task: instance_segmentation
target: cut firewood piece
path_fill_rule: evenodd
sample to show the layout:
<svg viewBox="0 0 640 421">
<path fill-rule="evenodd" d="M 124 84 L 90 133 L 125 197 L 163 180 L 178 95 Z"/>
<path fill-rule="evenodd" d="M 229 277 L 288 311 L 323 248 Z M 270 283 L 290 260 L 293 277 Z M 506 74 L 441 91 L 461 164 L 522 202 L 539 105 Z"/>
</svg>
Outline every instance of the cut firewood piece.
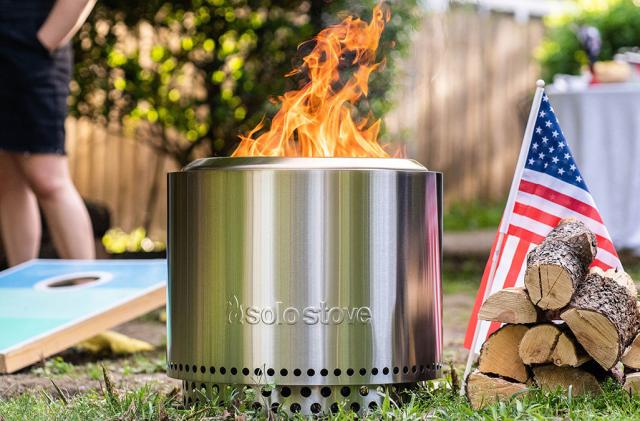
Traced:
<svg viewBox="0 0 640 421">
<path fill-rule="evenodd" d="M 541 389 L 554 390 L 559 387 L 567 391 L 570 385 L 574 395 L 579 395 L 587 393 L 596 394 L 600 393 L 602 389 L 596 377 L 592 374 L 579 368 L 573 367 L 560 367 L 553 365 L 545 365 L 541 366 L 532 367 L 535 382 Z"/>
<path fill-rule="evenodd" d="M 547 235 L 546 240 L 559 240 L 567 243 L 581 260 L 584 265 L 589 266 L 594 259 L 597 253 L 597 242 L 595 236 L 584 223 L 574 218 L 566 218 L 561 220 L 557 226 Z"/>
<path fill-rule="evenodd" d="M 506 400 L 515 395 L 526 392 L 528 389 L 527 385 L 520 383 L 510 381 L 497 377 L 491 377 L 476 370 L 469 375 L 466 382 L 466 396 L 474 409 L 479 409 L 486 405 L 489 405 L 501 400 Z"/>
<path fill-rule="evenodd" d="M 553 310 L 562 308 L 568 304 L 576 288 L 587 272 L 587 268 L 567 243 L 557 240 L 545 240 L 529 253 L 525 275 L 525 284 L 531 300 L 536 306 L 544 310 Z"/>
<path fill-rule="evenodd" d="M 524 288 L 506 288 L 495 293 L 488 297 L 482 305 L 479 311 L 478 318 L 482 320 L 496 321 L 501 323 L 520 324 L 535 323 L 538 319 L 537 311 Z"/>
<path fill-rule="evenodd" d="M 604 369 L 608 370 L 618 362 L 623 352 L 637 334 L 639 318 L 635 298 L 629 295 L 626 288 L 608 278 L 602 276 L 603 272 L 595 270 L 589 273 L 574 295 L 568 309 L 561 314 L 561 318 L 565 321 L 581 345 Z"/>
<path fill-rule="evenodd" d="M 560 326 L 550 323 L 533 326 L 523 337 L 519 346 L 519 354 L 524 364 L 554 364 L 558 366 L 578 366 L 589 360 L 590 358 L 575 340 L 570 333 L 563 330 Z"/>
<path fill-rule="evenodd" d="M 552 362 L 557 366 L 567 366 L 578 367 L 590 360 L 591 358 L 570 332 L 563 332 L 559 337 L 556 345 L 551 355 Z"/>
<path fill-rule="evenodd" d="M 532 302 L 538 307 L 544 310 L 557 310 L 568 304 L 574 291 L 578 284 L 584 277 L 590 264 L 595 257 L 597 248 L 595 235 L 581 222 L 570 218 L 561 220 L 558 226 L 549 233 L 545 240 L 529 253 L 525 275 L 525 284 Z"/>
<path fill-rule="evenodd" d="M 494 374 L 523 383 L 526 382 L 529 376 L 526 367 L 519 356 L 518 349 L 520 342 L 527 331 L 528 327 L 521 325 L 505 325 L 489 336 L 483 345 L 480 353 L 478 369 L 483 373 L 488 374 Z"/>
<path fill-rule="evenodd" d="M 529 329 L 523 337 L 519 346 L 519 355 L 524 364 L 530 365 L 533 364 L 544 364 L 551 363 L 551 355 L 557 343 L 559 336 L 563 333 L 553 324 L 540 324 Z"/>
<path fill-rule="evenodd" d="M 639 395 L 640 393 L 640 372 L 636 372 L 627 374 L 625 380 L 623 388 L 629 392 L 629 393 Z"/>
<path fill-rule="evenodd" d="M 640 369 L 640 335 L 638 335 L 626 349 L 623 354 L 621 358 L 621 362 L 627 367 L 634 369 Z"/>
</svg>

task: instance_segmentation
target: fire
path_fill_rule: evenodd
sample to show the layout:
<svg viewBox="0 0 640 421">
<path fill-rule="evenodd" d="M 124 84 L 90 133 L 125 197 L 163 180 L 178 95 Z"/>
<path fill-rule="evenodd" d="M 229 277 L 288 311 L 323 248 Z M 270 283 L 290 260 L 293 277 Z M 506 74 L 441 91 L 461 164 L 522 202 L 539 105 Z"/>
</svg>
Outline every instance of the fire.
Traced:
<svg viewBox="0 0 640 421">
<path fill-rule="evenodd" d="M 339 24 L 324 29 L 315 38 L 315 47 L 303 60 L 303 64 L 286 75 L 290 76 L 306 72 L 309 80 L 301 89 L 287 92 L 277 99 L 281 107 L 272 120 L 270 129 L 254 138 L 264 126 L 263 121 L 245 136 L 241 135 L 241 141 L 232 156 L 291 156 L 314 157 L 386 157 L 390 156 L 377 141 L 381 120 L 371 122 L 368 117 L 354 121 L 351 111 L 360 99 L 367 96 L 369 76 L 382 64 L 375 62 L 376 53 L 384 27 L 390 16 L 388 9 L 380 4 L 374 7 L 372 21 L 368 23 L 358 18 L 348 17 Z M 341 82 L 340 68 L 346 57 L 350 57 L 350 63 L 355 69 L 346 82 Z"/>
</svg>

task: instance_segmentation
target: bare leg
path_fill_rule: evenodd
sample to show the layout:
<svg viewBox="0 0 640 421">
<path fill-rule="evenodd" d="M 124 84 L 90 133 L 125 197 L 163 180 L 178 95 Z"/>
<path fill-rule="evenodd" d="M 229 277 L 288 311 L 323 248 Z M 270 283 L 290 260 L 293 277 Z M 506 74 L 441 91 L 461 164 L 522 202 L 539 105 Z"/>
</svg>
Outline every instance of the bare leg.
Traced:
<svg viewBox="0 0 640 421">
<path fill-rule="evenodd" d="M 37 257 L 40 245 L 41 233 L 40 217 L 36 199 L 27 182 L 20 171 L 14 155 L 0 150 L 0 234 L 9 265 L 12 266 Z"/>
<path fill-rule="evenodd" d="M 95 259 L 95 250 L 91 222 L 86 208 L 70 177 L 66 156 L 51 154 L 18 155 L 18 162 L 21 170 L 36 196 L 45 215 L 54 245 L 60 257 L 68 259 Z"/>
</svg>

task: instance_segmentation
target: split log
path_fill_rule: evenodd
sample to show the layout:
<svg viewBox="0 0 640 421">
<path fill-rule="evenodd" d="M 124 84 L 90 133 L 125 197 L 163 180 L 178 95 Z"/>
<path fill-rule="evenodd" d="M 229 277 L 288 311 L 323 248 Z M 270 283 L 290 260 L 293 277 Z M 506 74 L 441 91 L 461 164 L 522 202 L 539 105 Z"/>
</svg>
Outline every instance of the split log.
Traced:
<svg viewBox="0 0 640 421">
<path fill-rule="evenodd" d="M 611 279 L 619 285 L 625 288 L 630 296 L 637 299 L 637 289 L 635 284 L 632 278 L 625 272 L 621 270 L 614 269 L 610 269 L 604 272 L 600 269 L 596 267 L 590 270 L 596 272 L 602 276 Z"/>
<path fill-rule="evenodd" d="M 524 364 L 554 364 L 557 366 L 571 366 L 576 367 L 581 365 L 591 359 L 577 342 L 571 333 L 557 325 L 550 323 L 535 326 L 529 329 L 522 339 L 519 346 L 519 354 Z"/>
<path fill-rule="evenodd" d="M 567 243 L 574 251 L 584 265 L 589 266 L 595 258 L 597 251 L 597 242 L 595 236 L 584 223 L 574 218 L 566 218 L 561 220 L 557 226 L 547 235 L 546 240 L 558 240 Z"/>
<path fill-rule="evenodd" d="M 476 370 L 468 376 L 466 383 L 466 396 L 474 409 L 479 409 L 486 405 L 489 405 L 501 400 L 505 400 L 515 395 L 526 392 L 528 389 L 526 385 L 521 383 L 513 382 L 497 377 L 491 377 Z"/>
<path fill-rule="evenodd" d="M 535 382 L 541 389 L 554 390 L 559 387 L 566 391 L 571 384 L 573 395 L 579 395 L 587 393 L 597 394 L 603 391 L 596 377 L 592 374 L 579 368 L 573 367 L 560 367 L 553 365 L 545 365 L 541 366 L 532 367 Z"/>
<path fill-rule="evenodd" d="M 631 394 L 640 395 L 640 372 L 635 372 L 626 375 L 625 382 L 623 388 Z"/>
<path fill-rule="evenodd" d="M 478 318 L 482 320 L 486 320 L 512 324 L 520 324 L 535 323 L 538 319 L 537 311 L 530 299 L 525 289 L 521 288 L 508 288 L 498 291 L 487 298 L 482 305 L 479 311 Z"/>
<path fill-rule="evenodd" d="M 595 257 L 597 249 L 595 236 L 584 224 L 574 219 L 563 219 L 559 225 L 550 232 L 546 239 L 529 253 L 527 260 L 527 268 L 525 274 L 525 285 L 532 301 L 536 306 L 544 310 L 557 310 L 568 304 L 575 290 L 588 271 L 588 267 Z"/>
<path fill-rule="evenodd" d="M 577 339 L 586 351 L 590 355 L 606 370 L 611 369 L 619 360 L 623 352 L 636 335 L 638 328 L 639 316 L 635 298 L 629 295 L 627 288 L 620 285 L 610 278 L 606 277 L 601 270 L 592 270 L 574 294 L 567 311 L 562 312 L 561 317 L 567 324 Z"/>
<path fill-rule="evenodd" d="M 624 365 L 626 367 L 638 370 L 640 370 L 640 335 L 638 335 L 626 349 L 621 357 L 621 361 Z"/>
<path fill-rule="evenodd" d="M 482 347 L 478 362 L 478 369 L 483 373 L 496 375 L 522 383 L 526 382 L 529 377 L 527 369 L 519 356 L 518 349 L 521 340 L 529 328 L 523 325 L 505 325 L 499 329 L 488 337 Z"/>
<path fill-rule="evenodd" d="M 553 363 L 558 366 L 568 366 L 577 367 L 592 359 L 578 342 L 573 334 L 569 332 L 563 332 L 560 336 L 551 357 Z"/>
</svg>

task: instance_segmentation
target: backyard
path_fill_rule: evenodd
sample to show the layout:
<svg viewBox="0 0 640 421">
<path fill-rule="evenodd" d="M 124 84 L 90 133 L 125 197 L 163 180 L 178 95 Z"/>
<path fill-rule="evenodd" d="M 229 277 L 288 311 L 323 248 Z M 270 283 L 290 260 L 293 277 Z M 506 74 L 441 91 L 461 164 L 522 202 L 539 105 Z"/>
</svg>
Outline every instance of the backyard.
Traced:
<svg viewBox="0 0 640 421">
<path fill-rule="evenodd" d="M 70 257 L 72 247 L 60 247 L 62 236 L 80 242 L 79 218 L 40 206 L 51 202 L 21 171 L 30 212 L 13 212 L 13 216 L 34 216 L 28 229 L 12 223 L 11 212 L 0 212 L 0 229 L 19 234 L 0 243 L 0 282 L 32 263 L 101 264 L 100 270 L 41 276 L 25 287 L 14 279 L 0 286 L 0 326 L 0 368 L 0 420 L 246 420 L 251 419 L 634 420 L 640 416 L 640 247 L 638 150 L 640 105 L 640 2 L 636 0 L 426 0 L 194 0 L 99 0 L 70 38 L 68 112 L 61 117 L 64 171 L 86 220 L 83 231 L 89 257 Z M 529 332 L 540 326 L 558 331 L 543 359 L 524 361 L 520 350 L 524 333 L 493 354 L 498 367 L 483 369 L 477 354 L 474 374 L 489 379 L 476 402 L 464 387 L 469 331 L 486 344 L 506 327 Z M 479 317 L 477 298 L 508 290 L 524 299 L 528 320 L 511 301 L 490 316 Z M 534 371 L 544 366 L 592 377 L 598 393 L 583 393 L 576 380 L 547 382 Z M 576 364 L 559 363 L 551 357 L 562 336 L 574 347 Z M 602 323 L 575 330 L 563 315 L 595 313 Z M 331 408 L 306 400 L 304 412 L 288 387 L 310 390 Z M 17 262 L 15 248 L 24 239 L 34 242 L 30 257 Z M 255 388 L 227 385 L 228 379 L 256 374 Z M 499 370 L 510 357 L 525 376 L 520 379 Z M 140 270 L 127 272 L 115 284 L 112 267 L 140 264 Z M 46 311 L 77 306 L 76 320 Z M 427 374 L 442 362 L 442 377 L 426 381 Z M 599 345 L 612 353 L 610 364 L 600 361 Z M 44 320 L 43 332 L 19 336 Z M 370 391 L 364 376 L 386 384 Z M 111 327 L 121 346 L 102 336 Z M 587 307 L 598 297 L 604 310 Z M 121 291 L 141 301 L 119 300 Z M 262 379 L 286 379 L 295 382 L 276 384 Z M 37 38 L 38 54 L 49 48 Z M 81 301 L 83 287 L 94 300 Z M 623 357 L 637 353 L 636 366 Z M 305 366 L 287 360 L 306 357 Z M 15 161 L 32 159 L 29 150 Z M 0 159 L 5 154 L 0 133 Z"/>
</svg>

